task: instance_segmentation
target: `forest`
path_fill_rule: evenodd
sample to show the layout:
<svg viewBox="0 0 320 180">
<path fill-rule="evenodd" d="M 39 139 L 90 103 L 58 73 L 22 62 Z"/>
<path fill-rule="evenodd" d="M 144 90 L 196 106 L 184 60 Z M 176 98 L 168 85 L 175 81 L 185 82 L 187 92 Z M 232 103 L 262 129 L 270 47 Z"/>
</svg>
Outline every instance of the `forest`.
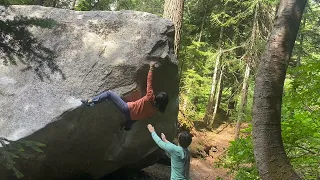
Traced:
<svg viewBox="0 0 320 180">
<path fill-rule="evenodd" d="M 172 20 L 176 28 L 174 49 L 178 59 L 179 75 L 179 130 L 186 130 L 196 133 L 218 133 L 225 130 L 222 127 L 231 127 L 233 136 L 227 148 L 211 166 L 226 169 L 234 179 L 244 180 L 249 179 L 299 179 L 316 180 L 320 178 L 320 25 L 320 2 L 315 0 L 164 0 L 1 0 L 0 5 L 38 5 L 82 11 L 113 11 L 130 10 L 147 12 L 168 18 Z M 8 54 L 15 53 L 3 39 L 21 22 L 23 26 L 32 25 L 42 26 L 46 28 L 52 25 L 36 20 L 32 21 L 21 19 L 7 26 L 3 26 L 6 22 L 0 19 L 0 51 Z M 28 51 L 27 47 L 19 53 Z"/>
</svg>

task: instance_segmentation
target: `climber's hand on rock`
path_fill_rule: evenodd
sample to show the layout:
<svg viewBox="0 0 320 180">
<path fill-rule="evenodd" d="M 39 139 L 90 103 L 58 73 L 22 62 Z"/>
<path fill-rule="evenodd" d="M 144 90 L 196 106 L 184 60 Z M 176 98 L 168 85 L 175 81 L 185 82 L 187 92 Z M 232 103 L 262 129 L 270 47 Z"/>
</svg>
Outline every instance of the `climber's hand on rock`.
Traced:
<svg viewBox="0 0 320 180">
<path fill-rule="evenodd" d="M 150 69 L 154 68 L 154 67 L 156 63 L 155 61 L 151 61 L 149 65 L 150 65 Z"/>
<path fill-rule="evenodd" d="M 155 131 L 154 127 L 150 124 L 148 124 L 147 127 L 150 133 L 151 133 Z"/>
</svg>

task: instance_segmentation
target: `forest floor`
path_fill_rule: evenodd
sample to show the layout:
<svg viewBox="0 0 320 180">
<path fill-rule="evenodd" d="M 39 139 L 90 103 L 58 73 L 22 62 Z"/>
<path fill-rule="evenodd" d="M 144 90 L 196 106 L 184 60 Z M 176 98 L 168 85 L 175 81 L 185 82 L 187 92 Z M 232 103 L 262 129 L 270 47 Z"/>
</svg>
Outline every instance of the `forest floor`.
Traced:
<svg viewBox="0 0 320 180">
<path fill-rule="evenodd" d="M 213 131 L 208 131 L 204 129 L 198 129 L 192 132 L 193 136 L 194 134 L 193 141 L 194 145 L 199 147 L 200 146 L 212 147 L 209 153 L 206 157 L 198 158 L 192 158 L 191 163 L 191 169 L 190 174 L 192 180 L 214 180 L 218 179 L 229 180 L 233 179 L 232 175 L 228 174 L 228 170 L 226 169 L 215 167 L 216 163 L 226 150 L 229 147 L 230 141 L 234 140 L 234 134 L 235 128 L 234 124 L 227 123 L 229 124 L 223 124 L 221 125 Z M 129 180 L 166 180 L 170 179 L 170 167 L 162 164 L 155 164 L 144 169 L 140 172 L 136 174 L 131 175 L 124 179 Z M 244 124 L 242 128 L 243 128 L 247 125 Z M 195 148 L 194 146 L 190 148 Z"/>
</svg>

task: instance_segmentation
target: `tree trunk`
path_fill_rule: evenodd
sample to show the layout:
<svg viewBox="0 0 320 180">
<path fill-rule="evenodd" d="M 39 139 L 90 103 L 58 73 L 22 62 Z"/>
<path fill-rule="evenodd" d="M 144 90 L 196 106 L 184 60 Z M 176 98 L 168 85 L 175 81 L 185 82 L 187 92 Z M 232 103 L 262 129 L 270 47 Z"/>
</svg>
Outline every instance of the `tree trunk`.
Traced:
<svg viewBox="0 0 320 180">
<path fill-rule="evenodd" d="M 182 110 L 184 113 L 187 109 L 188 98 L 186 95 L 185 98 L 183 100 L 182 106 Z M 186 94 L 187 96 L 190 92 L 190 88 L 188 88 Z"/>
<path fill-rule="evenodd" d="M 217 87 L 217 94 L 216 96 L 214 109 L 212 117 L 210 124 L 210 127 L 213 127 L 214 123 L 217 119 L 217 115 L 221 100 L 222 93 L 223 87 L 223 83 L 222 79 L 223 75 L 224 66 L 223 66 L 220 71 L 220 75 Z"/>
<path fill-rule="evenodd" d="M 298 56 L 296 64 L 296 67 L 299 67 L 301 63 L 301 58 L 303 55 L 303 48 L 304 34 L 302 31 L 299 38 L 299 47 Z M 304 29 L 306 21 L 306 17 L 303 18 L 302 29 Z"/>
<path fill-rule="evenodd" d="M 229 116 L 231 116 L 233 111 L 234 111 L 234 110 L 236 106 L 235 93 L 236 95 L 237 90 L 236 86 L 233 86 L 231 89 L 231 96 L 229 97 L 227 103 L 228 101 L 227 109 L 228 107 L 226 115 Z"/>
<path fill-rule="evenodd" d="M 249 81 L 250 71 L 250 65 L 252 60 L 254 60 L 254 57 L 250 56 L 247 59 L 245 72 L 243 81 L 243 85 L 241 90 L 240 103 L 238 115 L 235 132 L 235 139 L 238 139 L 240 134 L 241 122 L 244 116 L 243 117 L 245 106 L 246 108 L 247 101 L 247 97 Z M 258 3 L 255 7 L 254 17 L 252 26 L 252 30 L 250 40 L 250 45 L 248 49 L 246 50 L 250 53 L 247 54 L 251 54 L 254 49 L 256 39 L 256 35 L 258 30 L 258 13 L 259 7 Z"/>
<path fill-rule="evenodd" d="M 257 166 L 262 180 L 298 180 L 300 178 L 293 169 L 286 155 L 283 144 L 281 133 L 281 108 L 284 82 L 287 68 L 295 41 L 298 32 L 301 19 L 307 0 L 281 0 L 276 17 L 272 32 L 268 40 L 264 54 L 263 53 L 256 77 L 255 86 L 253 108 L 253 131 L 254 153 Z"/>
<path fill-rule="evenodd" d="M 222 49 L 220 48 L 216 58 L 214 71 L 212 80 L 211 89 L 207 106 L 206 113 L 204 117 L 205 124 L 209 126 L 210 126 L 211 123 L 210 122 L 212 119 L 213 107 L 216 94 L 217 81 L 217 77 L 218 71 L 220 64 L 221 53 Z"/>
<path fill-rule="evenodd" d="M 212 121 L 213 107 L 216 93 L 217 81 L 217 76 L 218 70 L 220 66 L 220 64 L 222 53 L 222 41 L 224 29 L 225 28 L 221 27 L 220 32 L 219 38 L 219 42 L 218 47 L 219 45 L 219 51 L 216 56 L 215 66 L 213 74 L 212 82 L 211 87 L 211 89 L 205 114 L 204 119 L 205 124 L 209 126 L 210 124 L 211 119 Z"/>
<path fill-rule="evenodd" d="M 205 1 L 202 2 L 203 7 L 202 7 L 204 10 L 204 15 L 203 15 L 201 24 L 200 31 L 199 35 L 198 42 L 201 42 L 203 31 L 205 22 L 207 18 L 207 8 L 208 10 L 207 2 Z"/>
<path fill-rule="evenodd" d="M 174 50 L 176 55 L 178 56 L 180 41 L 181 34 L 181 30 L 183 15 L 184 4 L 184 0 L 165 0 L 164 7 L 164 11 L 163 16 L 164 18 L 168 18 L 174 23 L 175 27 L 175 35 Z"/>
<path fill-rule="evenodd" d="M 185 62 L 185 59 L 184 57 L 181 61 L 181 63 L 179 63 L 180 67 L 179 76 L 179 84 L 182 85 L 180 84 L 181 82 L 183 71 L 184 66 Z M 186 55 L 187 49 L 186 47 L 184 50 Z"/>
<path fill-rule="evenodd" d="M 238 139 L 239 137 L 240 132 L 241 122 L 243 118 L 244 109 L 245 109 L 247 101 L 247 97 L 249 81 L 250 70 L 250 66 L 249 63 L 247 63 L 244 77 L 243 84 L 241 91 L 240 104 L 239 109 L 237 122 L 236 124 L 235 139 Z"/>
</svg>

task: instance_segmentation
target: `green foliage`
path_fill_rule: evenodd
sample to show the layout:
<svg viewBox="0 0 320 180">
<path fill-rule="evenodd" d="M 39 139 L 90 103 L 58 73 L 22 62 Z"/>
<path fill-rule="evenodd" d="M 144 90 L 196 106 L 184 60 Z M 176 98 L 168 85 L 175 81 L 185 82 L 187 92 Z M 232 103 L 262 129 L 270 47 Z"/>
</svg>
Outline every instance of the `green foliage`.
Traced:
<svg viewBox="0 0 320 180">
<path fill-rule="evenodd" d="M 232 141 L 227 151 L 216 165 L 219 167 L 223 167 L 229 169 L 231 173 L 235 174 L 235 179 L 240 180 L 250 179 L 251 180 L 260 180 L 259 176 L 258 171 L 256 167 L 255 162 L 253 150 L 252 138 L 251 135 L 246 137 L 240 138 L 234 141 Z M 250 127 L 243 131 L 249 133 L 252 131 L 252 127 Z"/>
<path fill-rule="evenodd" d="M 54 5 L 51 3 L 55 0 L 45 0 L 41 1 L 37 0 L 0 0 L 0 5 L 39 5 L 50 6 Z M 38 4 L 41 3 L 43 4 Z"/>
<path fill-rule="evenodd" d="M 185 66 L 192 66 L 193 68 L 185 71 L 182 76 L 181 83 L 184 85 L 180 87 L 181 108 L 185 114 L 188 119 L 201 120 L 204 115 L 206 107 L 207 99 L 209 95 L 210 89 L 210 79 L 206 77 L 211 73 L 208 67 L 213 65 L 212 61 L 215 56 L 211 51 L 205 51 L 208 45 L 206 43 L 198 42 L 193 41 L 191 45 L 187 46 L 181 56 L 185 59 Z M 200 61 L 192 61 L 197 58 Z"/>
<path fill-rule="evenodd" d="M 320 19 L 318 15 L 320 12 L 320 5 L 310 2 L 307 10 L 304 15 L 304 19 L 302 23 L 293 54 L 293 64 L 288 70 L 288 76 L 285 85 L 285 95 L 283 99 L 282 128 L 283 139 L 287 153 L 293 165 L 301 177 L 305 179 L 316 179 L 320 177 L 320 170 L 319 166 L 320 162 L 320 118 L 320 100 L 319 96 L 320 92 L 320 60 L 319 48 L 316 44 L 320 41 L 320 29 L 318 25 Z"/>
<path fill-rule="evenodd" d="M 240 91 L 242 86 L 243 76 L 246 64 L 250 62 L 251 72 L 249 83 L 248 99 L 242 120 L 250 123 L 254 84 L 254 76 L 261 54 L 264 49 L 268 34 L 273 23 L 274 15 L 279 0 L 187 0 L 185 4 L 179 60 L 180 88 L 180 111 L 179 115 L 180 125 L 185 129 L 190 130 L 194 125 L 192 121 L 200 121 L 205 114 L 210 93 L 213 73 L 216 57 L 222 47 L 222 64 L 224 68 L 222 93 L 220 109 L 227 112 L 231 119 L 236 119 L 239 107 Z M 319 120 L 320 114 L 320 61 L 319 47 L 320 39 L 320 7 L 314 1 L 310 1 L 304 17 L 306 21 L 301 27 L 286 79 L 282 109 L 282 132 L 284 145 L 291 162 L 301 177 L 305 179 L 317 179 L 320 175 L 320 153 L 320 125 Z M 254 159 L 250 127 L 241 133 L 248 135 L 233 142 L 221 161 L 219 165 L 229 169 L 235 175 L 236 179 L 259 179 Z M 74 9 L 83 11 L 98 10 L 129 10 L 144 11 L 159 15 L 163 12 L 163 0 L 81 0 Z M 8 34 L 18 40 L 10 50 L 15 49 L 17 45 L 25 48 L 34 47 L 41 50 L 33 37 L 28 39 L 28 44 L 18 44 L 23 41 L 21 33 L 28 36 L 27 27 L 32 26 L 38 26 L 46 28 L 45 24 L 27 19 L 15 19 L 14 22 L 0 22 L 16 28 L 11 35 L 12 30 L 4 31 L 4 26 L 0 26 L 2 42 Z M 7 0 L 6 4 L 34 4 L 36 0 Z M 12 53 L 13 57 L 28 52 L 21 50 Z M 15 154 L 9 154 L 5 156 L 15 159 Z M 13 64 L 17 62 L 7 58 L 8 63 Z M 195 146 L 195 152 L 198 152 L 201 146 Z M 219 34 L 223 26 L 223 32 L 220 40 Z M 23 62 L 27 62 L 33 58 L 28 58 Z M 257 29 L 253 33 L 255 24 Z M 51 56 L 43 50 L 47 56 Z"/>
<path fill-rule="evenodd" d="M 3 158 L 3 162 L 0 163 L 3 165 L 9 170 L 13 171 L 13 172 L 17 178 L 21 178 L 25 176 L 15 167 L 15 160 L 25 156 L 26 150 L 30 149 L 38 153 L 44 153 L 42 152 L 41 148 L 46 146 L 47 145 L 37 142 L 23 140 L 19 141 L 12 141 L 5 138 L 0 137 L 0 143 L 2 147 L 1 149 L 0 147 L 0 158 Z"/>
<path fill-rule="evenodd" d="M 75 10 L 80 11 L 88 11 L 92 10 L 93 7 L 90 1 L 85 0 L 81 0 L 77 5 L 75 8 Z"/>
<path fill-rule="evenodd" d="M 92 0 L 81 0 L 74 9 L 80 11 L 103 10 L 129 10 L 142 11 L 151 13 L 159 15 L 162 15 L 163 9 L 163 5 L 164 1 L 162 0 L 129 0 L 131 1 L 125 0 L 98 0 L 100 1 Z"/>
<path fill-rule="evenodd" d="M 237 1 L 233 0 L 221 1 L 212 1 L 208 0 L 192 1 L 192 0 L 185 3 L 186 10 L 184 16 L 182 38 L 182 47 L 179 54 L 180 60 L 180 72 L 181 76 L 180 93 L 181 102 L 183 104 L 181 108 L 190 119 L 199 120 L 203 118 L 207 108 L 208 98 L 210 94 L 214 68 L 216 57 L 220 50 L 217 42 L 222 41 L 222 55 L 221 64 L 224 68 L 223 75 L 222 93 L 220 105 L 220 112 L 227 112 L 231 119 L 236 119 L 236 109 L 242 82 L 245 66 L 247 62 L 251 63 L 252 74 L 254 73 L 255 67 L 258 63 L 257 60 L 264 48 L 266 38 L 268 34 L 268 30 L 271 26 L 272 22 L 272 10 L 270 2 L 257 0 L 253 1 Z M 258 27 L 256 31 L 252 33 L 254 16 L 257 11 L 256 23 Z M 245 119 L 250 119 L 251 107 L 247 106 Z M 253 90 L 252 86 L 254 81 L 252 76 L 250 83 L 249 90 Z M 223 38 L 219 40 L 219 35 L 223 26 Z M 248 98 L 252 97 L 252 93 L 250 93 Z M 247 101 L 251 103 L 252 99 Z M 251 35 L 255 33 L 255 36 Z"/>
<path fill-rule="evenodd" d="M 319 121 L 320 113 L 320 100 L 319 96 L 320 92 L 320 60 L 319 47 L 315 45 L 320 39 L 320 29 L 317 24 L 320 20 L 318 15 L 320 11 L 319 5 L 310 3 L 309 8 L 304 15 L 305 23 L 302 23 L 293 53 L 291 66 L 289 66 L 284 89 L 284 94 L 282 108 L 282 133 L 284 145 L 288 156 L 295 169 L 303 179 L 317 180 L 320 176 L 320 170 L 319 166 L 320 162 L 320 125 Z M 238 179 L 254 179 L 257 175 L 257 171 L 254 165 L 251 136 L 232 142 L 226 154 L 220 164 L 229 169 L 234 173 Z M 246 167 L 249 163 L 253 166 Z M 247 129 L 249 133 L 252 130 Z"/>
<path fill-rule="evenodd" d="M 152 13 L 161 16 L 163 12 L 163 8 L 164 0 L 129 0 L 131 1 L 125 0 L 117 0 L 117 3 L 114 5 L 116 6 L 115 10 L 129 10 L 142 11 Z"/>
<path fill-rule="evenodd" d="M 75 8 L 75 10 L 82 11 L 100 10 L 110 10 L 113 2 L 112 0 L 102 0 L 98 1 L 92 0 L 81 0 L 77 5 Z"/>
</svg>

